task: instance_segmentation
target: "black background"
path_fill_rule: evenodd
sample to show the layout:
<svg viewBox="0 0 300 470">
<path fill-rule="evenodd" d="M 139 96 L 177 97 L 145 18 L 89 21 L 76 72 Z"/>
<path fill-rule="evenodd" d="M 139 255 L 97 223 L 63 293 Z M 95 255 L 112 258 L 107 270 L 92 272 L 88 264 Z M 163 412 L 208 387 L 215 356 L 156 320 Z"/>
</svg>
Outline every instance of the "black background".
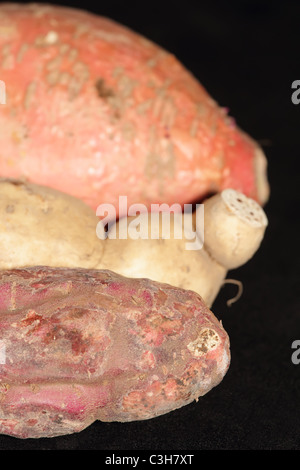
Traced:
<svg viewBox="0 0 300 470">
<path fill-rule="evenodd" d="M 230 337 L 232 358 L 230 368 L 222 383 L 197 402 L 161 417 L 146 421 L 122 424 L 96 422 L 81 433 L 49 439 L 23 440 L 0 435 L 0 450 L 68 450 L 101 450 L 108 455 L 123 450 L 171 451 L 175 452 L 206 450 L 300 450 L 300 366 L 292 363 L 292 342 L 300 338 L 299 266 L 299 213 L 300 107 L 291 102 L 291 83 L 300 78 L 300 35 L 299 31 L 300 1 L 203 1 L 181 0 L 176 2 L 156 1 L 110 1 L 60 2 L 64 5 L 79 7 L 107 16 L 128 26 L 172 52 L 202 83 L 219 104 L 229 108 L 238 125 L 261 143 L 268 158 L 271 196 L 265 208 L 269 221 L 267 232 L 260 249 L 252 260 L 242 267 L 229 273 L 229 277 L 241 280 L 244 286 L 243 297 L 229 308 L 225 301 L 236 293 L 234 286 L 227 285 L 222 288 L 212 310 L 222 322 Z"/>
</svg>

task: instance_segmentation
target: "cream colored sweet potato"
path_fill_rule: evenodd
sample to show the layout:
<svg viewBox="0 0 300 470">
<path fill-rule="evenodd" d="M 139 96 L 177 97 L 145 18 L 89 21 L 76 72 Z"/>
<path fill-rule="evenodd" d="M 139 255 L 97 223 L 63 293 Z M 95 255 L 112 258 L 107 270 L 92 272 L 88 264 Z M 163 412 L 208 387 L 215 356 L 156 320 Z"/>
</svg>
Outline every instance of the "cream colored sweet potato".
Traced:
<svg viewBox="0 0 300 470">
<path fill-rule="evenodd" d="M 26 266 L 39 265 L 93 268 L 97 267 L 101 259 L 103 250 L 103 242 L 96 236 L 96 230 L 98 219 L 93 210 L 82 201 L 76 198 L 50 188 L 17 180 L 0 179 L 0 269 L 7 269 Z"/>
<path fill-rule="evenodd" d="M 201 295 L 207 306 L 211 307 L 223 283 L 229 269 L 237 268 L 251 259 L 259 248 L 264 236 L 268 223 L 267 217 L 262 207 L 254 200 L 235 190 L 228 188 L 204 201 L 194 212 L 184 214 L 171 212 L 166 214 L 170 223 L 170 228 L 168 232 L 168 224 L 164 222 L 163 211 L 158 214 L 150 213 L 140 214 L 135 217 L 123 217 L 115 224 L 111 224 L 109 231 L 104 234 L 108 237 L 105 241 L 103 252 L 99 267 L 103 269 L 110 269 L 122 275 L 130 277 L 146 277 L 159 282 L 166 282 L 175 286 L 193 290 Z M 198 216 L 199 211 L 203 211 L 203 223 L 197 223 L 201 220 Z"/>
</svg>

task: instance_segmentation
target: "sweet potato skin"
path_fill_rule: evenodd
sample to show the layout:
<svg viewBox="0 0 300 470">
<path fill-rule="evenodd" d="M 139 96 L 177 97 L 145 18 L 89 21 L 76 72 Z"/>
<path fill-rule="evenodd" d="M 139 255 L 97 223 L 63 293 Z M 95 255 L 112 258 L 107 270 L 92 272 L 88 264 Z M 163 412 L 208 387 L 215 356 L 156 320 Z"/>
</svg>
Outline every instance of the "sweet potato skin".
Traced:
<svg viewBox="0 0 300 470">
<path fill-rule="evenodd" d="M 42 267 L 0 271 L 0 318 L 1 344 L 5 349 L 5 360 L 0 366 L 0 432 L 20 438 L 51 437 L 80 431 L 96 420 L 120 422 L 149 419 L 188 404 L 220 383 L 227 371 L 230 361 L 229 338 L 221 324 L 196 293 L 145 279 L 129 279 L 107 270 L 95 270 Z"/>
<path fill-rule="evenodd" d="M 182 203 L 191 202 L 213 192 L 232 187 L 264 204 L 268 196 L 268 185 L 266 179 L 266 160 L 257 143 L 238 128 L 224 109 L 219 107 L 197 80 L 175 57 L 152 42 L 111 20 L 86 12 L 65 7 L 34 4 L 25 5 L 4 3 L 0 7 L 1 28 L 0 45 L 2 56 L 0 63 L 0 78 L 6 83 L 7 104 L 0 107 L 0 135 L 1 147 L 0 176 L 19 178 L 64 191 L 82 199 L 94 209 L 103 203 L 113 204 L 118 209 L 119 196 L 128 196 L 128 204 L 141 203 Z"/>
</svg>

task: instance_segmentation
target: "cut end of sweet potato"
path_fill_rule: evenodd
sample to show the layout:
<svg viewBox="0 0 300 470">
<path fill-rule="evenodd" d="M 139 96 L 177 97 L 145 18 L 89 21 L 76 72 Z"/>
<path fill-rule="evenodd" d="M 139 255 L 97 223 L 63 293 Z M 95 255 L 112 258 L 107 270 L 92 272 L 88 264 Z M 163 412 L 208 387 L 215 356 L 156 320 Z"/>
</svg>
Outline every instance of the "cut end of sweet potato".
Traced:
<svg viewBox="0 0 300 470">
<path fill-rule="evenodd" d="M 242 193 L 232 189 L 227 189 L 221 192 L 221 196 L 229 211 L 235 216 L 247 224 L 252 227 L 261 228 L 265 228 L 268 224 L 268 220 L 266 215 L 264 211 L 261 207 L 256 201 L 252 199 L 247 197 Z"/>
<path fill-rule="evenodd" d="M 208 199 L 204 203 L 204 246 L 209 253 L 211 257 L 227 269 L 237 268 L 247 262 L 255 253 L 258 249 L 263 239 L 268 223 L 267 217 L 261 205 L 253 199 L 234 189 L 228 188 Z"/>
</svg>

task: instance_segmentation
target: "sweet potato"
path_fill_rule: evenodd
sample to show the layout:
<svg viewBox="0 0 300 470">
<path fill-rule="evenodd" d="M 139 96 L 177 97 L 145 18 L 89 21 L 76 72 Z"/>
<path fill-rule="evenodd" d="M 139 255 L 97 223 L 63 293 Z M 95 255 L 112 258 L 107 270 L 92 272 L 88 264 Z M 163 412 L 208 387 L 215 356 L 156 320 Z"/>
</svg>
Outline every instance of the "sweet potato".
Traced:
<svg viewBox="0 0 300 470">
<path fill-rule="evenodd" d="M 112 203 L 117 209 L 120 194 L 128 196 L 128 203 L 181 203 L 199 200 L 205 195 L 230 187 L 238 190 L 263 204 L 268 199 L 269 189 L 266 173 L 266 158 L 258 144 L 235 125 L 225 110 L 218 105 L 193 75 L 173 55 L 147 39 L 111 20 L 86 12 L 61 6 L 9 4 L 0 4 L 0 52 L 0 78 L 6 85 L 7 103 L 0 106 L 0 135 L 1 147 L 0 176 L 22 178 L 66 192 L 83 200 L 94 209 L 101 203 Z"/>
<path fill-rule="evenodd" d="M 80 431 L 96 420 L 121 422 L 149 419 L 176 409 L 205 394 L 222 380 L 228 369 L 230 361 L 229 338 L 221 324 L 196 293 L 145 279 L 128 279 L 110 271 L 64 268 L 35 267 L 31 268 L 0 271 L 0 324 L 2 353 L 5 349 L 5 359 L 0 365 L 0 432 L 21 438 L 50 437 Z"/>
<path fill-rule="evenodd" d="M 82 201 L 72 196 L 53 189 L 16 180 L 0 178 L 0 269 L 6 269 L 36 265 L 45 265 L 57 267 L 73 267 L 96 268 L 99 264 L 103 251 L 103 241 L 97 237 L 96 228 L 99 221 L 92 209 Z"/>
<path fill-rule="evenodd" d="M 262 207 L 254 200 L 235 190 L 229 188 L 208 198 L 193 213 L 167 213 L 170 229 L 164 221 L 163 214 L 145 213 L 137 216 L 121 218 L 116 224 L 111 224 L 109 231 L 104 233 L 107 238 L 103 246 L 103 254 L 98 268 L 109 269 L 122 275 L 130 277 L 146 277 L 159 282 L 166 282 L 175 286 L 193 290 L 199 293 L 208 307 L 211 307 L 223 283 L 229 269 L 234 269 L 248 262 L 259 248 L 264 236 L 268 221 L 267 217 Z M 203 211 L 203 223 L 198 216 L 198 211 Z M 136 224 L 136 234 L 133 229 Z M 102 220 L 97 223 L 102 225 Z"/>
</svg>

